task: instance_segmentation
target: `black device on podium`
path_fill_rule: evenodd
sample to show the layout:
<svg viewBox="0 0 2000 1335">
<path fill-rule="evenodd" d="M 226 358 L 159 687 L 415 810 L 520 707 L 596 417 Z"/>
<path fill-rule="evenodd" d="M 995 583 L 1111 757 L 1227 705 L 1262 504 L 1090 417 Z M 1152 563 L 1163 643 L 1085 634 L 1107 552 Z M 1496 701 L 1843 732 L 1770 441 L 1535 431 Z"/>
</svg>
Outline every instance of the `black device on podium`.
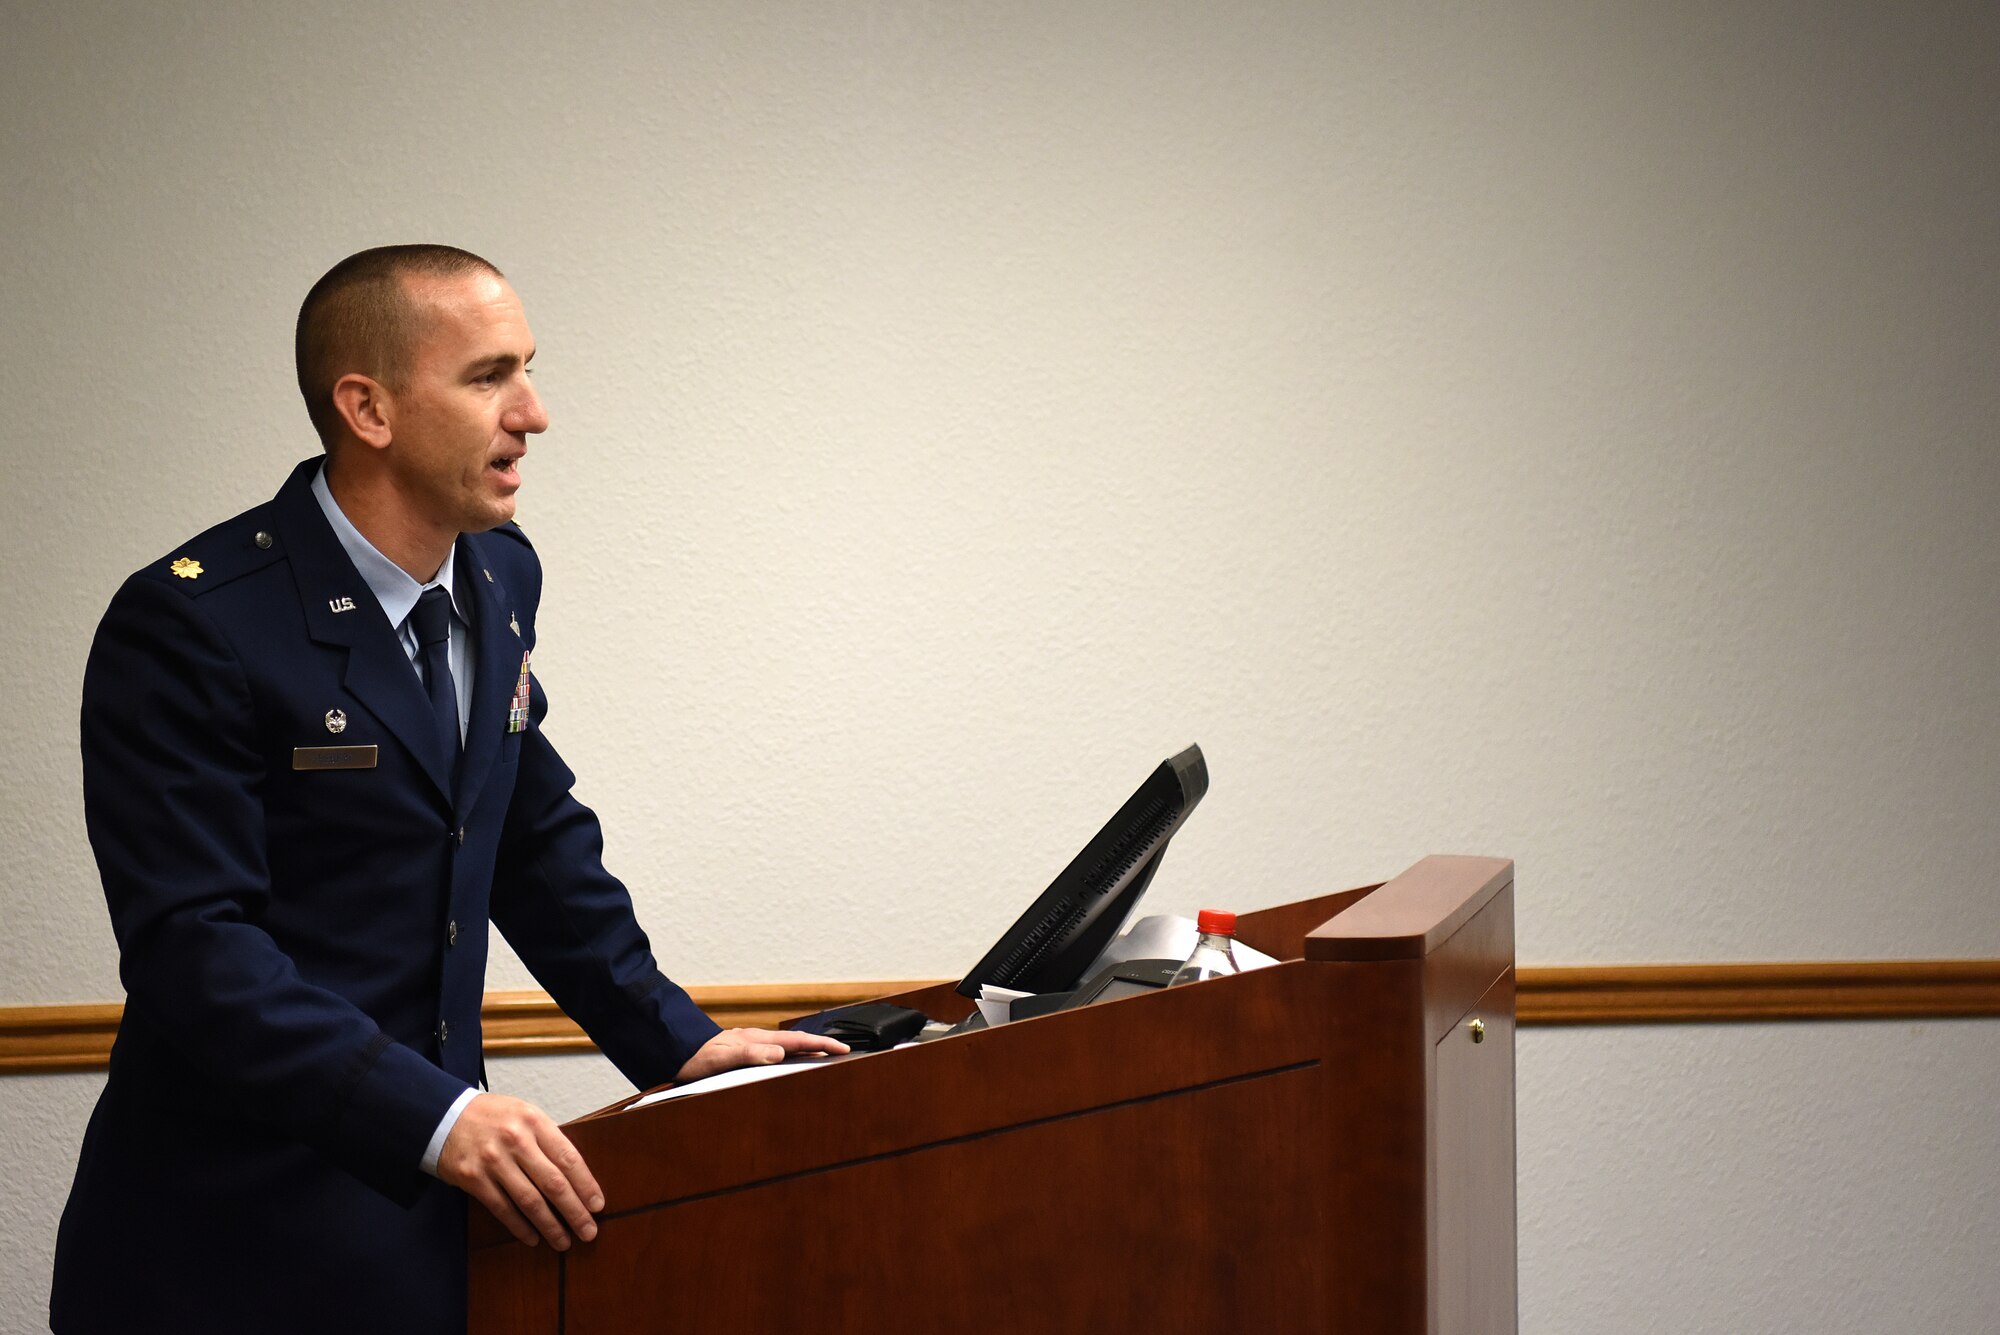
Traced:
<svg viewBox="0 0 2000 1335">
<path fill-rule="evenodd" d="M 1156 872 L 1169 841 L 1208 789 L 1206 761 L 1197 744 L 1163 762 L 965 977 L 955 990 L 974 998 L 984 984 L 1037 993 L 1069 992 L 1082 983 L 1085 972 L 1127 920 Z"/>
<path fill-rule="evenodd" d="M 960 994 L 975 998 L 986 984 L 1042 995 L 1021 999 L 1012 1012 L 1017 1019 L 1164 985 L 1179 961 L 1132 961 L 1100 970 L 1086 982 L 1085 974 L 1132 913 L 1157 870 L 1167 844 L 1208 789 L 1208 774 L 1200 746 L 1193 745 L 1162 763 L 956 987 Z M 786 1022 L 783 1027 L 833 1035 L 861 1050 L 877 1050 L 911 1038 L 924 1016 L 899 1006 L 839 1007 Z M 977 1010 L 952 1032 L 985 1026 Z"/>
</svg>

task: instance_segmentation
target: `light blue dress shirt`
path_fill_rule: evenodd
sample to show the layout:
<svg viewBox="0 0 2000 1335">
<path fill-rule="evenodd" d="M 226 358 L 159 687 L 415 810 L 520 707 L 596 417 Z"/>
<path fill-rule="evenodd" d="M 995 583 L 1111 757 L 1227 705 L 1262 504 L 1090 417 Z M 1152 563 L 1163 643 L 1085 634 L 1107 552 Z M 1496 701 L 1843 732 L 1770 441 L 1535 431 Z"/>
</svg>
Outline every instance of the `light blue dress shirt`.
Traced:
<svg viewBox="0 0 2000 1335">
<path fill-rule="evenodd" d="M 448 654 L 457 698 L 462 746 L 468 726 L 475 656 L 467 619 L 453 587 L 456 542 L 431 583 L 420 584 L 372 545 L 347 518 L 331 494 L 323 465 L 311 483 L 312 491 L 342 547 L 390 621 L 421 683 L 420 646 L 409 617 L 423 591 L 433 585 L 444 588 L 453 601 Z M 436 1175 L 438 1160 L 447 1137 L 464 1109 L 480 1091 L 469 1086 L 448 1109 L 425 1149 L 420 1166 L 427 1173 Z"/>
<path fill-rule="evenodd" d="M 423 591 L 434 586 L 443 588 L 453 601 L 448 655 L 457 697 L 462 746 L 468 727 L 475 653 L 469 628 L 470 621 L 453 587 L 456 542 L 431 582 L 421 584 L 372 545 L 346 517 L 329 491 L 323 465 L 310 486 L 337 538 L 393 627 L 421 683 L 420 647 L 409 617 Z"/>
</svg>

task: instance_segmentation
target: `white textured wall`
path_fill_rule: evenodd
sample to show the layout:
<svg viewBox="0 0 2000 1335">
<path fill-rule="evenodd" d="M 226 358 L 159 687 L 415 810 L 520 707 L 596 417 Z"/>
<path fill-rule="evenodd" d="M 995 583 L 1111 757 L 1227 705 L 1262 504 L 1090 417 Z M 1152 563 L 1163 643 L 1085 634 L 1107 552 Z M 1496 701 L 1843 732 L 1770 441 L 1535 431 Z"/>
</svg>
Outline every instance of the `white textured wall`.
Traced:
<svg viewBox="0 0 2000 1335">
<path fill-rule="evenodd" d="M 303 289 L 341 254 L 386 240 L 447 239 L 491 255 L 525 296 L 555 427 L 532 448 L 522 516 L 549 569 L 538 664 L 555 703 L 549 729 L 578 770 L 671 970 L 690 982 L 943 975 L 967 963 L 1161 755 L 1199 739 L 1215 784 L 1156 887 L 1158 906 L 1257 905 L 1389 874 L 1428 850 L 1518 857 L 1523 961 L 2000 955 L 1990 868 L 2000 864 L 2000 432 L 2000 20 L 1990 4 L 1369 5 L 760 3 L 682 11 L 509 1 L 414 16 L 382 4 L 6 4 L 1 52 L 0 662 L 11 746 L 0 776 L 0 1005 L 115 997 L 115 966 L 80 822 L 73 719 L 90 628 L 122 574 L 271 490 L 313 442 L 290 386 L 289 327 Z M 1943 1195 L 1999 1187 L 1993 1156 L 1932 1132 L 1980 1116 L 1996 1077 L 1991 1025 L 1528 1035 L 1522 1043 L 1524 1329 L 1592 1331 L 1660 1296 L 1634 1269 L 1699 1236 L 1715 1249 L 1703 1297 L 1777 1330 L 1810 1290 L 1775 1239 L 1815 1228 L 1822 1200 L 1738 1118 L 1689 1140 L 1684 1107 L 1799 1107 L 1843 1156 L 1888 1137 Z M 60 1184 L 94 1081 L 0 1079 L 0 1130 Z M 1854 1254 L 1854 1284 L 1934 1288 L 1937 1331 L 1993 1294 L 1945 1249 Z M 39 1307 L 53 1203 L 11 1218 L 1 1315 Z M 1787 1212 L 1675 1187 L 1719 1155 Z M 1864 1074 L 1801 1068 L 1778 1090 L 1764 1056 L 1852 1042 Z M 1884 1236 L 1937 1216 L 1872 1188 L 1839 1202 Z M 1961 1063 L 1919 1117 L 1869 1085 Z M 599 1065 L 553 1061 L 521 1076 L 546 1097 L 603 1083 Z"/>
</svg>

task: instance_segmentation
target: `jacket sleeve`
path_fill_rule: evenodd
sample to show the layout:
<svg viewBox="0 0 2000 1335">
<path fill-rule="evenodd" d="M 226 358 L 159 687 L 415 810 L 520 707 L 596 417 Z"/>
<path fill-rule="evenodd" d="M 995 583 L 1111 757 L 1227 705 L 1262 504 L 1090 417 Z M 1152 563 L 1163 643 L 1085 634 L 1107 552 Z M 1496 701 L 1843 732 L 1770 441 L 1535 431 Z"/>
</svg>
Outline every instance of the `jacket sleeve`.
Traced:
<svg viewBox="0 0 2000 1335">
<path fill-rule="evenodd" d="M 492 901 L 492 919 L 544 987 L 628 1079 L 641 1089 L 670 1081 L 694 1051 L 720 1030 L 659 968 L 625 886 L 604 868 L 602 834 L 596 815 L 570 793 L 575 777 L 540 730 L 548 705 L 539 683 L 530 679 L 530 722 L 523 735 L 518 775 L 499 850 Z"/>
<path fill-rule="evenodd" d="M 266 777 L 251 690 L 236 651 L 195 600 L 143 573 L 126 581 L 99 627 L 85 673 L 81 728 L 86 823 L 119 945 L 129 1021 L 156 1030 L 187 1064 L 187 1074 L 233 1109 L 303 1140 L 392 1198 L 409 1201 L 426 1181 L 418 1167 L 428 1140 L 465 1083 L 381 1031 L 370 1017 L 342 996 L 309 983 L 260 923 L 272 895 L 263 800 Z"/>
</svg>

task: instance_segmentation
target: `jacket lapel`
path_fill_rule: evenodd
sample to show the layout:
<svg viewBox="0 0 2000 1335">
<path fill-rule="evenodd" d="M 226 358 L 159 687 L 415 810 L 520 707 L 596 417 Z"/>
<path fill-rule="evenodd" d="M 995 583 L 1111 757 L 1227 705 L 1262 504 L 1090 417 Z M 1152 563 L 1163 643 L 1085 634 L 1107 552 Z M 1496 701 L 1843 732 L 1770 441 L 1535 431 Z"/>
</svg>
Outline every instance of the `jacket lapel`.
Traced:
<svg viewBox="0 0 2000 1335">
<path fill-rule="evenodd" d="M 470 814 L 497 758 L 506 728 L 509 705 L 518 680 L 525 644 L 516 627 L 518 623 L 509 591 L 492 572 L 490 561 L 475 545 L 477 539 L 470 535 L 460 538 L 454 588 L 471 593 L 464 604 L 472 610 L 476 651 L 473 688 L 456 803 L 458 818 L 463 819 Z"/>
<path fill-rule="evenodd" d="M 451 795 L 451 777 L 438 750 L 430 705 L 410 659 L 372 593 L 341 547 L 310 488 L 320 461 L 312 458 L 297 468 L 274 501 L 283 540 L 298 589 L 310 637 L 318 642 L 348 650 L 344 684 L 406 748 L 447 803 Z"/>
</svg>

